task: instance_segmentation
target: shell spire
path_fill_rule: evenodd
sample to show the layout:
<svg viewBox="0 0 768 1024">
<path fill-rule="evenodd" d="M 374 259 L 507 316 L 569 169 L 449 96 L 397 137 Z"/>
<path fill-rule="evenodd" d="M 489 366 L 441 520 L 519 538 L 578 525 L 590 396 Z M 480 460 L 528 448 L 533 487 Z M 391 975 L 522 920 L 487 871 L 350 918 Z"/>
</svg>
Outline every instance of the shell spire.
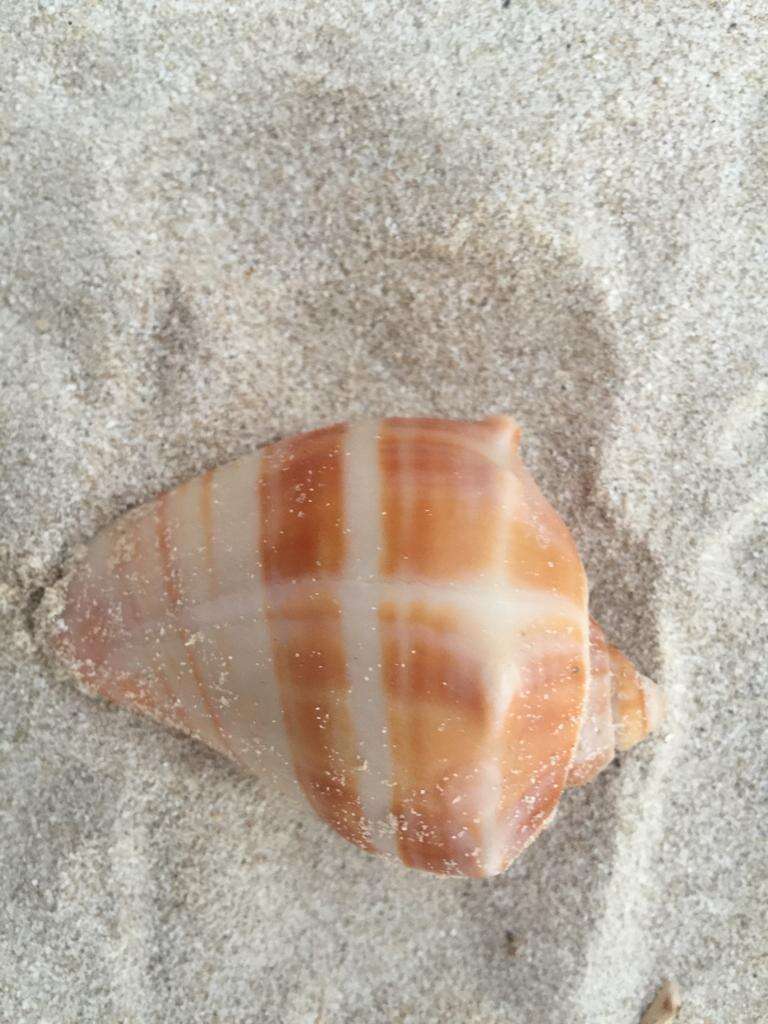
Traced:
<svg viewBox="0 0 768 1024">
<path fill-rule="evenodd" d="M 616 734 L 616 748 L 622 752 L 629 749 L 657 730 L 666 717 L 667 711 L 666 695 L 653 681 L 641 674 L 622 652 L 612 645 L 608 645 L 613 680 L 612 703 L 613 720 Z"/>
<path fill-rule="evenodd" d="M 663 708 L 653 689 L 604 638 L 587 613 L 587 579 L 570 533 L 540 491 L 519 457 L 520 427 L 507 416 L 474 422 L 404 417 L 334 425 L 279 442 L 190 481 L 122 517 L 95 537 L 66 579 L 56 646 L 88 690 L 188 733 L 294 795 L 349 842 L 436 873 L 485 877 L 503 871 L 551 820 L 565 787 L 589 780 L 612 758 L 614 748 L 634 744 L 653 727 Z"/>
<path fill-rule="evenodd" d="M 656 730 L 666 715 L 666 699 L 662 691 L 649 679 L 641 675 L 628 659 L 616 647 L 606 642 L 602 629 L 594 620 L 590 619 L 590 675 L 580 737 L 568 778 L 568 785 L 572 787 L 589 783 L 613 758 L 616 750 L 624 751 L 635 745 Z"/>
</svg>

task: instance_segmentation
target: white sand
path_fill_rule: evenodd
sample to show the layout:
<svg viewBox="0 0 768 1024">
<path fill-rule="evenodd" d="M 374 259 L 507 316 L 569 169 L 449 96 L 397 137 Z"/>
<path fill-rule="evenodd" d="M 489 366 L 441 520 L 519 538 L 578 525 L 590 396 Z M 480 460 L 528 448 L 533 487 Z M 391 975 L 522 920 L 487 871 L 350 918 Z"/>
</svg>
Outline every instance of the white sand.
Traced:
<svg viewBox="0 0 768 1024">
<path fill-rule="evenodd" d="M 0 0 L 0 601 L 6 620 L 0 652 L 0 1022 L 178 1024 L 634 1024 L 664 977 L 676 977 L 683 992 L 682 1024 L 757 1024 L 768 1019 L 767 593 L 768 567 L 768 251 L 768 14 L 764 3 L 600 0 L 573 2 L 374 2 Z M 669 692 L 668 739 L 648 742 L 562 803 L 557 823 L 506 875 L 488 882 L 445 881 L 369 859 L 197 745 L 93 701 L 54 679 L 29 640 L 29 615 L 74 545 L 129 506 L 203 469 L 286 433 L 366 412 L 478 415 L 504 409 L 522 421 L 527 461 L 574 531 L 593 583 L 593 608 L 612 638 Z"/>
</svg>

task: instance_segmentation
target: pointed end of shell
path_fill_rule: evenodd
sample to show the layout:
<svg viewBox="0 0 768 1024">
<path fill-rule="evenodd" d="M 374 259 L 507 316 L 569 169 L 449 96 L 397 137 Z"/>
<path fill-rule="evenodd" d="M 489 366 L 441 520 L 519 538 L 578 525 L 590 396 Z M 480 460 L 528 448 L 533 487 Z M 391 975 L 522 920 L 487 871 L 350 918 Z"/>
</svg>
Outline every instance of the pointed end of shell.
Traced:
<svg viewBox="0 0 768 1024">
<path fill-rule="evenodd" d="M 639 673 L 629 660 L 617 649 L 609 645 L 613 692 L 613 713 L 616 748 L 625 751 L 640 742 L 657 729 L 666 716 L 667 708 L 666 695 L 654 682 Z"/>
<path fill-rule="evenodd" d="M 514 418 L 505 414 L 499 414 L 493 416 L 487 417 L 483 422 L 499 439 L 511 444 L 513 448 L 518 448 L 522 432 L 522 430 L 520 426 Z"/>
<path fill-rule="evenodd" d="M 667 717 L 668 707 L 667 695 L 657 684 L 650 679 L 638 673 L 638 677 L 643 691 L 645 716 L 648 734 L 655 733 Z"/>
</svg>

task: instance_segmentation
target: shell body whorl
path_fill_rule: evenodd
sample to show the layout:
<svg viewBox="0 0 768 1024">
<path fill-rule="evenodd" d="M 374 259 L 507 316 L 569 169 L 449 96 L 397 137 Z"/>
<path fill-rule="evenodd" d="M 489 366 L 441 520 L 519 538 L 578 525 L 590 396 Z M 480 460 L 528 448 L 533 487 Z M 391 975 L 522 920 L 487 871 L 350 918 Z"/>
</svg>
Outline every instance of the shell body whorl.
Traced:
<svg viewBox="0 0 768 1024">
<path fill-rule="evenodd" d="M 288 439 L 190 481 L 121 518 L 97 536 L 69 578 L 59 644 L 89 689 L 194 735 L 244 766 L 291 790 L 345 838 L 370 851 L 396 855 L 407 865 L 445 874 L 487 876 L 502 872 L 552 817 L 564 787 L 587 781 L 613 757 L 615 738 L 634 743 L 654 725 L 653 692 L 588 619 L 586 578 L 571 536 L 522 465 L 515 422 L 496 417 L 477 423 L 423 419 L 391 419 L 338 425 Z"/>
</svg>

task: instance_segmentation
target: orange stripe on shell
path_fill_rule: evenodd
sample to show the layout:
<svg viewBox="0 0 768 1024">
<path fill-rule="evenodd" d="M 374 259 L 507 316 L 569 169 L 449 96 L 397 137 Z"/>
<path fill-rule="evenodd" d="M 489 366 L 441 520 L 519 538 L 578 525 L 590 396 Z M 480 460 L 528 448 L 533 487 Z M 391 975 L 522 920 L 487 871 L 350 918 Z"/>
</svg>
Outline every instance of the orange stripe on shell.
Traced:
<svg viewBox="0 0 768 1024">
<path fill-rule="evenodd" d="M 215 731 L 215 736 L 210 741 L 212 745 L 221 747 L 229 756 L 234 757 L 221 721 L 216 704 L 209 691 L 206 679 L 193 648 L 194 641 L 189 631 L 179 622 L 175 628 L 183 648 L 183 657 L 191 673 L 202 707 L 204 719 L 211 723 Z M 164 494 L 154 503 L 157 542 L 163 583 L 166 599 L 171 610 L 177 613 L 182 603 L 182 596 L 177 582 L 171 545 L 171 529 L 168 520 L 168 501 L 172 495 Z"/>
<path fill-rule="evenodd" d="M 586 580 L 569 532 L 542 496 L 517 455 L 519 431 L 512 420 L 496 416 L 488 421 L 468 424 L 429 420 L 389 420 L 382 425 L 380 447 L 384 520 L 383 575 L 408 580 L 493 585 L 494 580 L 509 581 L 510 610 L 528 589 L 552 591 L 565 598 L 562 618 L 537 624 L 535 635 L 508 638 L 501 665 L 486 655 L 487 639 L 479 635 L 467 646 L 472 630 L 466 621 L 447 623 L 444 612 L 432 609 L 436 620 L 431 641 L 435 649 L 428 658 L 416 643 L 425 623 L 412 620 L 414 607 L 381 609 L 384 673 L 390 706 L 391 742 L 396 774 L 394 812 L 401 830 L 400 847 L 404 862 L 431 870 L 482 875 L 502 869 L 542 828 L 560 798 L 576 741 L 585 691 L 586 670 Z M 454 704 L 447 708 L 434 693 L 420 702 L 421 678 L 439 694 L 446 674 L 463 679 L 464 699 L 460 715 Z M 483 709 L 484 721 L 472 720 L 467 694 Z M 479 827 L 489 805 L 498 811 L 490 829 Z M 448 737 L 446 760 L 428 768 Z M 492 721 L 491 706 L 499 697 L 508 703 L 495 711 L 502 720 Z M 558 650 L 546 652 L 552 636 L 559 638 Z M 527 645 L 533 652 L 526 663 L 518 665 Z M 451 802 L 457 795 L 466 803 L 458 812 Z M 488 790 L 496 777 L 498 792 Z M 451 771 L 461 782 L 453 787 Z"/>
<path fill-rule="evenodd" d="M 572 752 L 577 740 L 587 666 L 584 662 L 583 647 L 576 632 L 571 638 L 572 650 L 535 653 L 527 662 L 519 663 L 519 679 L 515 694 L 507 710 L 501 735 L 502 793 L 499 810 L 499 822 L 503 869 L 531 842 L 545 825 L 556 807 L 565 784 Z"/>
<path fill-rule="evenodd" d="M 275 670 L 280 685 L 285 725 L 297 779 L 317 814 L 346 839 L 372 852 L 373 848 L 368 838 L 370 830 L 358 798 L 356 775 L 363 767 L 346 704 L 349 695 L 339 605 L 329 593 L 303 589 L 295 595 L 271 606 L 268 617 L 272 638 Z"/>
<path fill-rule="evenodd" d="M 357 794 L 356 773 L 363 768 L 346 703 L 349 693 L 340 609 L 331 584 L 312 581 L 340 575 L 345 561 L 342 458 L 345 427 L 326 428 L 264 449 L 259 489 L 262 521 L 261 549 L 275 670 L 280 687 L 284 719 L 297 779 L 317 814 L 345 838 L 372 851 L 368 829 Z M 295 591 L 277 597 L 274 585 L 297 580 Z"/>
<path fill-rule="evenodd" d="M 342 522 L 343 515 L 341 451 L 346 427 L 341 425 L 321 429 L 272 445 L 264 450 L 261 481 L 261 513 L 264 521 L 262 547 L 264 579 L 270 583 L 340 573 L 343 569 L 345 550 Z"/>
<path fill-rule="evenodd" d="M 405 864 L 439 873 L 481 876 L 486 875 L 479 802 L 488 798 L 479 788 L 486 757 L 491 710 L 487 701 L 482 659 L 476 652 L 478 637 L 456 613 L 415 602 L 404 609 L 385 601 L 379 610 L 382 645 L 382 678 L 388 700 L 388 725 L 395 772 L 392 807 L 396 823 L 400 856 Z"/>
<path fill-rule="evenodd" d="M 382 422 L 379 447 L 379 462 L 382 486 L 382 511 L 385 516 L 381 565 L 383 576 L 454 582 L 498 572 L 498 542 L 506 528 L 509 475 L 496 463 L 492 453 L 483 450 L 497 436 L 499 425 L 447 423 L 439 420 L 391 419 Z"/>
<path fill-rule="evenodd" d="M 607 648 L 613 679 L 613 713 L 616 732 L 616 747 L 620 750 L 626 750 L 642 740 L 652 730 L 646 706 L 646 696 L 642 679 L 634 666 L 619 649 L 608 643 Z"/>
<path fill-rule="evenodd" d="M 547 590 L 569 600 L 577 607 L 586 609 L 587 585 L 585 573 L 574 542 L 569 530 L 545 498 L 520 458 L 516 454 L 513 460 L 514 472 L 522 484 L 523 500 L 519 514 L 509 518 L 509 536 L 508 569 L 510 583 L 516 587 Z"/>
<path fill-rule="evenodd" d="M 601 628 L 594 620 L 590 619 L 590 667 L 587 698 L 578 745 L 568 776 L 567 785 L 571 787 L 586 784 L 608 765 L 614 756 L 614 730 L 612 708 L 612 676 L 607 644 Z"/>
</svg>

